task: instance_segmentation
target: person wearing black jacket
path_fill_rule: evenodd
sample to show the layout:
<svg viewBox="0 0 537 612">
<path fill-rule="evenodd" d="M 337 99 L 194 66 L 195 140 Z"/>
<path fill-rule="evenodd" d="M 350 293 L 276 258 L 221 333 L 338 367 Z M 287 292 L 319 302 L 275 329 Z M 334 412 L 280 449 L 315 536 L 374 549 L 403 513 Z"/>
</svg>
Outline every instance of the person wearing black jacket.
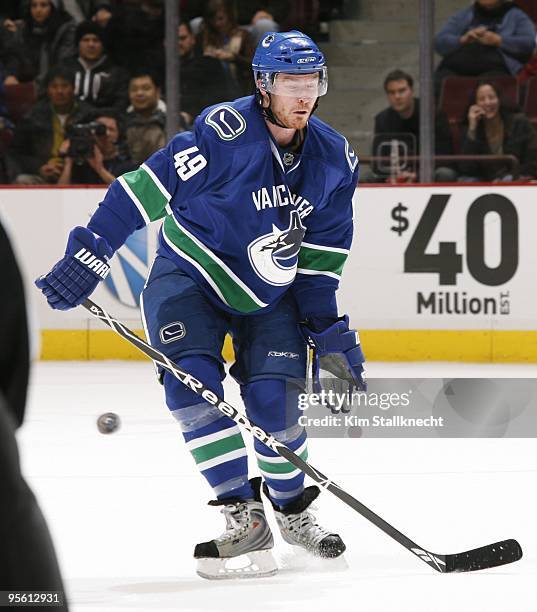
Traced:
<svg viewBox="0 0 537 612">
<path fill-rule="evenodd" d="M 128 106 L 128 74 L 125 69 L 115 65 L 106 54 L 103 29 L 95 23 L 90 21 L 86 21 L 79 24 L 76 30 L 75 42 L 78 50 L 77 56 L 66 61 L 63 65 L 74 74 L 75 96 L 100 111 L 112 111 L 123 112 Z"/>
<path fill-rule="evenodd" d="M 181 110 L 187 125 L 192 125 L 193 119 L 206 107 L 226 100 L 228 88 L 226 73 L 220 61 L 210 56 L 201 55 L 196 48 L 196 40 L 188 23 L 183 21 L 178 28 L 178 43 L 180 58 L 180 72 Z"/>
<path fill-rule="evenodd" d="M 405 143 L 409 155 L 419 155 L 420 130 L 419 125 L 419 99 L 414 96 L 412 76 L 400 70 L 394 70 L 385 77 L 384 88 L 390 106 L 375 115 L 373 155 L 386 154 L 382 143 L 397 138 Z M 440 155 L 448 155 L 453 154 L 453 146 L 447 117 L 442 113 L 437 113 L 435 120 L 435 154 Z M 447 182 L 455 180 L 457 172 L 444 162 L 435 168 L 435 182 Z M 416 178 L 416 172 L 404 171 L 397 178 L 402 182 L 414 182 Z"/>
<path fill-rule="evenodd" d="M 438 95 L 443 78 L 451 75 L 468 76 L 517 75 L 525 63 L 530 59 L 535 47 L 536 29 L 528 15 L 513 2 L 502 0 L 477 0 L 469 6 L 463 8 L 449 18 L 445 25 L 435 34 L 435 51 L 443 58 L 435 72 L 435 87 Z"/>
<path fill-rule="evenodd" d="M 13 161 L 19 173 L 14 182 L 20 184 L 56 184 L 63 168 L 63 161 L 59 154 L 61 145 L 65 139 L 68 127 L 74 123 L 84 123 L 91 120 L 95 113 L 91 106 L 74 98 L 74 81 L 72 73 L 60 65 L 50 71 L 46 83 L 46 98 L 38 102 L 26 116 L 17 125 L 10 153 Z"/>
<path fill-rule="evenodd" d="M 56 8 L 52 0 L 31 0 L 22 23 L 16 29 L 9 44 L 6 61 L 6 85 L 35 80 L 41 90 L 47 74 L 50 69 L 72 55 L 74 51 L 74 42 L 75 22 L 67 12 Z"/>
<path fill-rule="evenodd" d="M 194 119 L 204 108 L 230 99 L 228 93 L 233 84 L 229 80 L 221 60 L 203 54 L 196 42 L 196 38 L 188 21 L 181 21 L 178 28 L 177 47 L 179 55 L 180 77 L 180 94 L 181 128 L 190 130 Z M 151 65 L 159 83 L 165 84 L 165 59 L 164 48 L 160 47 L 152 52 L 148 57 L 147 65 Z M 166 94 L 164 87 L 162 92 Z"/>
<path fill-rule="evenodd" d="M 502 105 L 500 92 L 495 84 L 483 80 L 477 87 L 467 117 L 467 123 L 461 150 L 462 154 L 475 155 L 495 154 L 515 156 L 519 163 L 520 180 L 537 179 L 537 134 L 526 114 L 511 110 Z M 489 182 L 500 181 L 510 181 L 514 178 L 512 165 L 506 161 L 487 162 L 481 161 L 460 162 L 460 170 L 463 176 L 460 180 Z"/>
<path fill-rule="evenodd" d="M 0 260 L 2 264 L 2 287 L 4 299 L 0 300 L 0 543 L 0 591 L 59 591 L 63 594 L 63 585 L 52 541 L 44 518 L 33 494 L 21 474 L 15 431 L 23 423 L 29 371 L 28 330 L 23 285 L 19 269 L 7 235 L 0 222 Z M 53 609 L 67 611 L 67 602 Z"/>
</svg>

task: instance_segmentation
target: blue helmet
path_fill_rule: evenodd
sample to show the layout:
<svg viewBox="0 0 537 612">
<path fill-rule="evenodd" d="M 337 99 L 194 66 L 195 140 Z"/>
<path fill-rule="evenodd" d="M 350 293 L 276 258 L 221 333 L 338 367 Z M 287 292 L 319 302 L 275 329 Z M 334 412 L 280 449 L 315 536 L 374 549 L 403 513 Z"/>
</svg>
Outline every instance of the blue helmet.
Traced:
<svg viewBox="0 0 537 612">
<path fill-rule="evenodd" d="M 276 89 L 276 78 L 277 73 L 294 74 L 307 74 L 318 73 L 319 77 L 316 83 L 315 98 L 326 94 L 328 84 L 326 62 L 323 54 L 311 38 L 297 30 L 287 32 L 270 32 L 266 34 L 257 46 L 252 63 L 252 67 L 257 89 L 261 88 L 269 93 L 279 93 Z"/>
</svg>

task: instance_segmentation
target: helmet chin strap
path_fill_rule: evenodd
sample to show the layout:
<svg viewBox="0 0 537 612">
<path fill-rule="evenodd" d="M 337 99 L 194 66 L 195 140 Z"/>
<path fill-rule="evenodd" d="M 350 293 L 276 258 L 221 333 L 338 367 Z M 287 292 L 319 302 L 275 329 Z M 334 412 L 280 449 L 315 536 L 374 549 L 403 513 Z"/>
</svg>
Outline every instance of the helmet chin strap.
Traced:
<svg viewBox="0 0 537 612">
<path fill-rule="evenodd" d="M 263 97 L 259 89 L 256 89 L 256 99 L 261 109 L 263 117 L 273 124 L 279 127 L 286 129 L 292 129 L 287 126 L 282 124 L 275 115 L 271 107 L 271 96 L 270 92 L 265 92 L 269 100 L 269 104 L 267 108 L 263 104 Z M 310 114 L 310 118 L 318 107 L 318 102 L 319 98 L 317 98 Z"/>
</svg>

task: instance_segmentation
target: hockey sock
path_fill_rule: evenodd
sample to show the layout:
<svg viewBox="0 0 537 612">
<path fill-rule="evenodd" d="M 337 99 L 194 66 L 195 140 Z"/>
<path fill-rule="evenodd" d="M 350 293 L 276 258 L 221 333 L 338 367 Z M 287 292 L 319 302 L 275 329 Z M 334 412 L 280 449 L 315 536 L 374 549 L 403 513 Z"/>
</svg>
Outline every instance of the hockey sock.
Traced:
<svg viewBox="0 0 537 612">
<path fill-rule="evenodd" d="M 298 389 L 281 380 L 263 379 L 244 385 L 241 391 L 250 418 L 263 429 L 269 432 L 279 441 L 283 443 L 305 460 L 307 459 L 307 435 L 305 430 L 298 422 Z M 254 447 L 259 468 L 266 483 L 270 498 L 276 505 L 283 506 L 293 502 L 302 495 L 304 488 L 304 473 L 255 438 Z"/>
<path fill-rule="evenodd" d="M 244 499 L 252 499 L 254 495 L 248 479 L 247 453 L 239 426 L 207 402 L 200 402 L 198 396 L 167 372 L 164 376 L 164 383 L 167 404 L 172 414 L 180 424 L 185 442 L 195 461 L 198 469 L 208 482 L 218 499 L 233 497 Z M 204 381 L 213 392 L 223 396 L 220 368 L 217 361 L 207 356 L 188 356 L 177 359 L 178 365 L 199 379 Z"/>
</svg>

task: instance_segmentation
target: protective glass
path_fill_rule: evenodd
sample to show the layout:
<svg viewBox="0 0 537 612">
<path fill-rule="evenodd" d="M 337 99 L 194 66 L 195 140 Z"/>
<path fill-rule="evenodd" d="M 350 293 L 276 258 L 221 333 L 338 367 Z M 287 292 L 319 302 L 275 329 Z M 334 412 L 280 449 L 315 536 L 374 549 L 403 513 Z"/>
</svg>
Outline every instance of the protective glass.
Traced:
<svg viewBox="0 0 537 612">
<path fill-rule="evenodd" d="M 261 71 L 256 74 L 257 80 L 261 82 L 261 88 L 267 92 L 276 95 L 297 98 L 315 99 L 326 94 L 328 86 L 328 78 L 326 66 L 313 72 L 298 74 L 290 74 L 282 72 Z"/>
</svg>

